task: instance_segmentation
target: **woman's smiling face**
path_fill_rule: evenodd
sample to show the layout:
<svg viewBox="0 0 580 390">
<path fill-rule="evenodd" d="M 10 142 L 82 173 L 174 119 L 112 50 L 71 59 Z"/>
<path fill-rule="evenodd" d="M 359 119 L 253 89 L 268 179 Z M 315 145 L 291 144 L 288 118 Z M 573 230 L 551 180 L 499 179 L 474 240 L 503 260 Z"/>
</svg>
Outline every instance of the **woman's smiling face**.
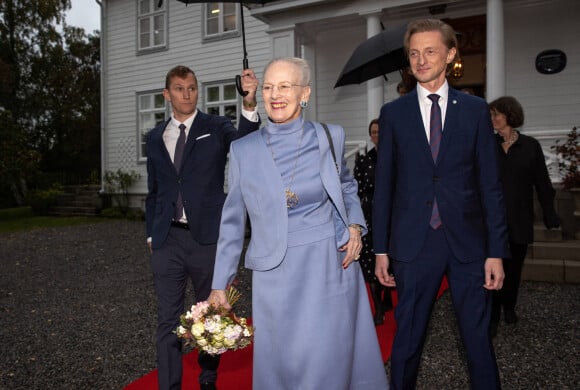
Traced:
<svg viewBox="0 0 580 390">
<path fill-rule="evenodd" d="M 294 120 L 300 117 L 302 109 L 299 102 L 304 101 L 308 102 L 311 90 L 309 86 L 303 85 L 304 81 L 299 67 L 291 63 L 283 61 L 275 61 L 266 70 L 262 90 L 263 98 L 267 114 L 271 121 L 275 123 L 286 123 Z"/>
</svg>

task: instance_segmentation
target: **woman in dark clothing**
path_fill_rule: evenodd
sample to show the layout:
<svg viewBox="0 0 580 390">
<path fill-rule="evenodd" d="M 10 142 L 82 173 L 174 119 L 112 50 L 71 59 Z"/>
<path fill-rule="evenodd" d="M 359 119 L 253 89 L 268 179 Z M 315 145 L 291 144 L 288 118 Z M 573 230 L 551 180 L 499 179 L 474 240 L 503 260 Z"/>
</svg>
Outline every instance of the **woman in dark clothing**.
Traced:
<svg viewBox="0 0 580 390">
<path fill-rule="evenodd" d="M 393 306 L 390 289 L 379 283 L 375 275 L 375 255 L 373 249 L 372 235 L 371 231 L 372 227 L 372 207 L 374 191 L 375 169 L 377 158 L 377 149 L 379 134 L 379 130 L 378 119 L 373 119 L 369 125 L 369 135 L 375 147 L 368 151 L 366 155 L 357 155 L 354 170 L 354 175 L 358 183 L 358 193 L 369 233 L 362 237 L 363 248 L 361 252 L 359 261 L 362 269 L 365 281 L 369 284 L 375 310 L 374 321 L 375 325 L 381 325 L 384 321 L 384 316 L 385 312 L 391 310 Z"/>
<path fill-rule="evenodd" d="M 533 242 L 533 193 L 534 187 L 543 213 L 544 225 L 549 229 L 558 227 L 560 222 L 554 208 L 554 190 L 551 183 L 540 144 L 536 139 L 520 133 L 515 129 L 523 125 L 524 117 L 522 106 L 514 97 L 504 96 L 489 103 L 493 125 L 497 136 L 502 182 L 507 215 L 511 254 L 511 258 L 504 260 L 505 281 L 502 290 L 494 291 L 490 332 L 492 336 L 496 334 L 502 307 L 504 312 L 504 320 L 508 325 L 518 321 L 515 309 L 523 264 L 528 245 Z"/>
</svg>

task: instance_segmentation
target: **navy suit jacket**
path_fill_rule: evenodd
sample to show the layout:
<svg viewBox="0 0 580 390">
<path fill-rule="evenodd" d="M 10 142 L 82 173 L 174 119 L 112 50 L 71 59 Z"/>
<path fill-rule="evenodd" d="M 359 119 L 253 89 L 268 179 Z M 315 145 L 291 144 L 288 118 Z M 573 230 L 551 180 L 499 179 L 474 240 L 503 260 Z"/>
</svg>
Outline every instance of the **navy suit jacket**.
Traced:
<svg viewBox="0 0 580 390">
<path fill-rule="evenodd" d="M 226 158 L 231 141 L 241 137 L 259 128 L 260 122 L 251 122 L 241 115 L 238 131 L 228 118 L 204 113 L 198 110 L 188 134 L 181 169 L 178 173 L 164 143 L 162 135 L 169 121 L 160 124 L 149 132 L 147 139 L 148 194 L 146 200 L 146 218 L 147 236 L 152 238 L 152 248 L 160 248 L 166 240 L 175 212 L 175 206 L 179 191 L 181 191 L 185 214 L 189 223 L 191 236 L 201 244 L 212 244 L 217 242 L 222 208 L 225 200 L 224 181 Z"/>
<path fill-rule="evenodd" d="M 506 217 L 499 172 L 497 150 L 489 109 L 484 100 L 449 88 L 449 93 L 442 139 L 437 164 L 433 161 L 420 110 L 416 89 L 396 100 L 382 106 L 379 121 L 380 130 L 373 211 L 373 233 L 375 253 L 386 253 L 398 261 L 409 262 L 417 256 L 426 238 L 434 200 L 436 198 L 446 237 L 454 256 L 461 262 L 481 261 L 489 257 L 503 258 L 508 257 Z"/>
</svg>

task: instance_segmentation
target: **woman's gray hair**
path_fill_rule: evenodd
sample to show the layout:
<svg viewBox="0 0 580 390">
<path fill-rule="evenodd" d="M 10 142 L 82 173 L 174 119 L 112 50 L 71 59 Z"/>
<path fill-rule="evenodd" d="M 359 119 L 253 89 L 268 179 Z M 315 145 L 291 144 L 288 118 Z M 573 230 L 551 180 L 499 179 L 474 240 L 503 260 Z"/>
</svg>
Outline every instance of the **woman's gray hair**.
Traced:
<svg viewBox="0 0 580 390">
<path fill-rule="evenodd" d="M 279 62 L 283 62 L 288 63 L 296 67 L 299 71 L 301 75 L 302 80 L 301 78 L 300 82 L 302 86 L 309 86 L 311 83 L 311 70 L 309 65 L 307 61 L 301 58 L 297 57 L 285 57 L 281 58 L 276 58 L 272 60 L 265 66 L 264 71 L 264 75 L 270 66 L 275 63 Z"/>
</svg>

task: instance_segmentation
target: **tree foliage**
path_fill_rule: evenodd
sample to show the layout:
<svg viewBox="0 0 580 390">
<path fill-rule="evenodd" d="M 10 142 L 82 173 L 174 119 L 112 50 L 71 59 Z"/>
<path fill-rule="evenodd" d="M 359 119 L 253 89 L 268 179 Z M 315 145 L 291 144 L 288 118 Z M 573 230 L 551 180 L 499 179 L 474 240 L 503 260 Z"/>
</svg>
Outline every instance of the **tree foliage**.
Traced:
<svg viewBox="0 0 580 390">
<path fill-rule="evenodd" d="M 0 136 L 2 140 L 11 139 L 0 151 L 0 189 L 3 199 L 9 190 L 15 202 L 20 203 L 28 187 L 53 184 L 41 182 L 40 178 L 58 174 L 62 181 L 74 181 L 63 179 L 65 173 L 76 181 L 82 181 L 100 167 L 100 104 L 99 75 L 100 71 L 99 54 L 100 38 L 98 34 L 86 35 L 83 29 L 66 25 L 64 15 L 71 5 L 69 0 L 0 0 Z"/>
</svg>

